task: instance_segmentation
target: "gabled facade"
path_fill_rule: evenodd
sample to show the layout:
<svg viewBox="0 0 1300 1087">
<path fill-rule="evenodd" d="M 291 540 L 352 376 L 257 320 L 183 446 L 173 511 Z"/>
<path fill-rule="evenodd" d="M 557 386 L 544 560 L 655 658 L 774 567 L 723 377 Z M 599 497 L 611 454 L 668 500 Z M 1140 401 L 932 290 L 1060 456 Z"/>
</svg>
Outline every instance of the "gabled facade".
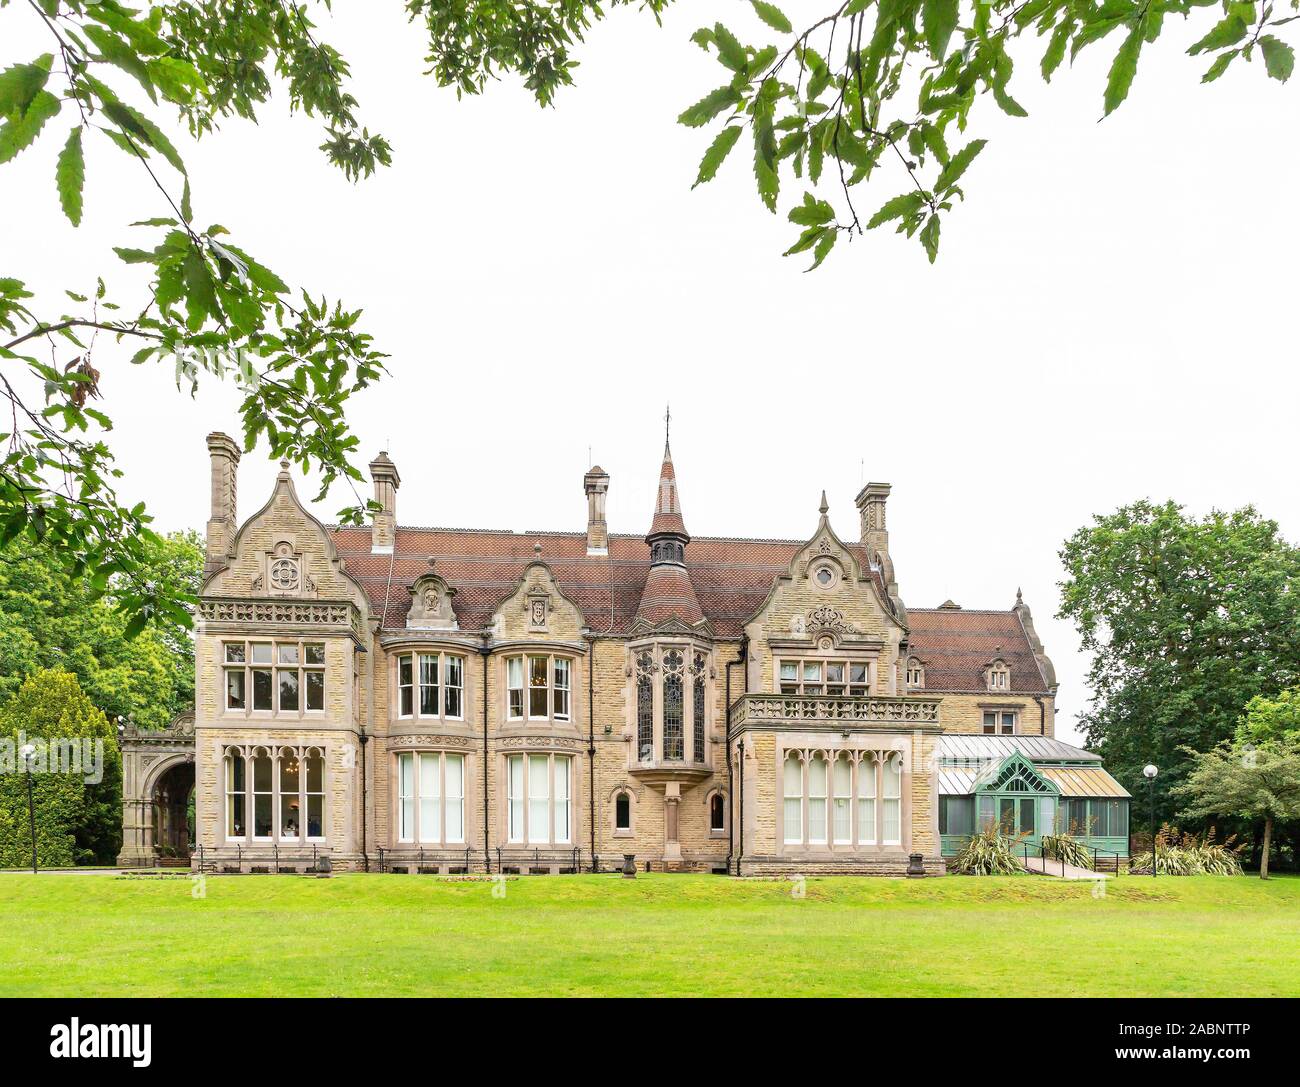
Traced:
<svg viewBox="0 0 1300 1087">
<path fill-rule="evenodd" d="M 324 854 L 336 869 L 548 872 L 621 867 L 626 854 L 653 868 L 740 873 L 941 873 L 963 809 L 946 787 L 962 777 L 944 745 L 954 736 L 993 743 L 1053 739 L 1056 678 L 1022 599 L 1005 611 L 905 608 L 885 527 L 889 485 L 869 483 L 857 497 L 860 537 L 844 541 L 832 530 L 824 494 L 808 539 L 691 538 L 668 444 L 645 534 L 610 534 L 604 512 L 611 477 L 597 466 L 584 475 L 587 531 L 532 533 L 405 527 L 396 514 L 401 475 L 386 453 L 370 464 L 379 511 L 369 528 L 324 526 L 303 507 L 285 465 L 265 506 L 241 525 L 236 514 L 238 448 L 225 435 L 211 435 L 212 511 L 196 641 L 197 671 L 192 756 L 196 795 L 196 841 L 182 844 L 215 870 L 300 870 Z M 149 863 L 166 843 L 161 825 L 147 817 L 157 771 L 135 766 L 122 863 Z M 1096 768 L 1088 754 L 1069 747 L 1063 767 Z"/>
</svg>

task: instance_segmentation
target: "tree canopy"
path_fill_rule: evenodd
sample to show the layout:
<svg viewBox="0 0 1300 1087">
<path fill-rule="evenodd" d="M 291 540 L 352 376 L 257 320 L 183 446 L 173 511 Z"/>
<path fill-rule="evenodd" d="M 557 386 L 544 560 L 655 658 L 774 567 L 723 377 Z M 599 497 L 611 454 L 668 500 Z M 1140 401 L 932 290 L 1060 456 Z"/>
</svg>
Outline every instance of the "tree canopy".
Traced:
<svg viewBox="0 0 1300 1087">
<path fill-rule="evenodd" d="M 73 578 L 48 546 L 17 540 L 0 549 L 0 706 L 15 695 L 28 677 L 46 668 L 70 672 L 94 705 L 112 719 L 132 715 L 141 728 L 159 728 L 192 704 L 194 685 L 193 643 L 186 623 L 160 620 L 133 638 L 127 636 L 128 619 L 116 605 L 114 585 L 108 585 L 102 597 L 86 578 Z M 150 581 L 167 581 L 187 593 L 196 593 L 204 555 L 196 532 L 172 534 L 146 543 L 141 574 Z"/>
<path fill-rule="evenodd" d="M 37 811 L 36 836 L 38 863 L 45 867 L 112 863 L 121 847 L 121 760 L 116 729 L 82 691 L 74 674 L 49 668 L 28 677 L 0 710 L 0 736 L 16 747 L 20 737 L 43 746 L 43 771 L 30 776 Z M 0 867 L 26 866 L 31 860 L 31 827 L 28 814 L 27 777 L 23 772 L 0 772 Z M 103 762 L 101 780 L 88 782 L 85 774 L 49 772 L 48 742 L 74 740 L 102 741 Z"/>
<path fill-rule="evenodd" d="M 1208 752 L 1187 751 L 1192 760 L 1186 780 L 1172 789 L 1173 798 L 1185 801 L 1183 813 L 1192 817 L 1236 816 L 1252 820 L 1263 820 L 1260 875 L 1267 879 L 1274 826 L 1276 822 L 1300 820 L 1300 741 L 1273 739 L 1259 745 L 1238 741 L 1221 745 Z"/>
<path fill-rule="evenodd" d="M 1157 505 L 1141 500 L 1095 520 L 1069 538 L 1060 554 L 1066 569 L 1060 616 L 1073 621 L 1092 660 L 1088 678 L 1095 698 L 1081 719 L 1088 743 L 1104 755 L 1108 766 L 1131 791 L 1145 793 L 1140 769 L 1149 762 L 1158 765 L 1158 815 L 1165 820 L 1176 814 L 1169 790 L 1185 778 L 1193 765 L 1190 751 L 1206 752 L 1233 738 L 1246 706 L 1257 696 L 1273 697 L 1300 680 L 1300 550 L 1281 537 L 1277 525 L 1249 508 L 1192 518 L 1173 502 Z"/>
<path fill-rule="evenodd" d="M 356 182 L 394 161 L 390 142 L 364 125 L 344 54 L 324 40 L 315 19 L 329 12 L 329 0 L 178 0 L 129 7 L 116 0 L 0 0 L 0 27 L 27 20 L 47 42 L 39 54 L 0 61 L 0 167 L 40 141 L 59 145 L 50 198 L 73 228 L 81 223 L 89 185 L 84 147 L 100 140 L 129 157 L 156 209 L 114 248 L 118 260 L 149 273 L 143 294 L 110 292 L 104 269 L 68 286 L 59 299 L 36 298 L 16 269 L 0 269 L 0 395 L 8 401 L 10 429 L 0 433 L 0 545 L 20 537 L 49 543 L 73 575 L 118 576 L 120 604 L 134 614 L 132 630 L 151 620 L 186 622 L 189 599 L 179 586 L 146 577 L 151 520 L 143 504 L 126 507 L 116 494 L 110 418 L 96 405 L 106 381 L 105 344 L 123 345 L 134 364 L 159 366 L 192 392 L 208 380 L 233 380 L 241 390 L 244 444 L 320 472 L 322 497 L 334 482 L 361 479 L 345 411 L 350 398 L 382 377 L 385 356 L 362 325 L 362 313 L 313 284 L 282 277 L 258 259 L 256 240 L 235 239 L 219 220 L 198 221 L 178 127 L 192 138 L 213 138 L 227 118 L 255 119 L 279 86 L 290 109 L 322 124 L 325 160 Z M 1188 51 L 1210 61 L 1204 79 L 1213 82 L 1231 65 L 1259 60 L 1266 75 L 1285 82 L 1293 72 L 1294 50 L 1282 39 L 1295 15 L 1280 16 L 1273 4 L 1212 0 L 831 0 L 801 29 L 771 0 L 750 0 L 731 21 L 697 29 L 692 39 L 719 61 L 722 80 L 679 114 L 688 127 L 718 124 L 695 175 L 696 185 L 713 179 L 748 129 L 758 197 L 772 214 L 785 202 L 795 234 L 787 255 L 807 254 L 819 266 L 842 237 L 889 225 L 917 239 L 932 262 L 938 253 L 942 221 L 964 197 L 965 177 L 987 143 L 971 131 L 984 107 L 1024 116 L 1013 94 L 1015 61 L 1032 60 L 1048 80 L 1064 61 L 1106 39 L 1117 43 L 1101 99 L 1107 116 L 1127 98 L 1142 56 L 1162 37 L 1168 16 L 1182 16 L 1204 32 Z M 543 107 L 575 79 L 577 47 L 611 8 L 634 8 L 658 19 L 669 0 L 405 0 L 405 12 L 427 41 L 427 69 L 438 85 L 474 96 L 505 75 L 517 76 Z M 358 523 L 369 506 L 356 491 L 339 520 Z"/>
</svg>

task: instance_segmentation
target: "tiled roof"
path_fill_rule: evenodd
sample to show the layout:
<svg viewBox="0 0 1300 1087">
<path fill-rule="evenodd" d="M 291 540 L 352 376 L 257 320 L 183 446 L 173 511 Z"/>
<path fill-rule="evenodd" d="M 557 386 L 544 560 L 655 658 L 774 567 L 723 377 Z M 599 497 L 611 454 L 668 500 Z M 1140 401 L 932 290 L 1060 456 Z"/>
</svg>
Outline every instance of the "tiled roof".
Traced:
<svg viewBox="0 0 1300 1087">
<path fill-rule="evenodd" d="M 1010 672 L 1010 689 L 1017 692 L 1047 692 L 1047 685 L 1019 618 L 1015 610 L 999 611 L 966 610 L 954 607 L 944 607 L 937 609 L 908 608 L 909 653 L 924 664 L 925 689 L 980 692 L 988 690 L 984 670 L 995 658 L 1004 661 Z"/>
<path fill-rule="evenodd" d="M 623 635 L 631 631 L 651 573 L 649 545 L 640 536 L 610 535 L 608 556 L 587 556 L 585 533 L 496 531 L 449 528 L 397 528 L 394 554 L 372 554 L 370 528 L 346 526 L 332 530 L 335 545 L 348 573 L 363 586 L 373 611 L 387 627 L 403 627 L 410 602 L 409 586 L 428 569 L 428 557 L 436 557 L 436 570 L 456 592 L 452 602 L 461 630 L 476 631 L 488 627 L 500 603 L 516 589 L 527 564 L 539 558 L 548 564 L 562 592 L 579 607 L 593 632 Z M 707 620 L 718 638 L 739 638 L 745 622 L 764 604 L 776 577 L 787 573 L 791 560 L 807 541 L 701 537 L 687 545 L 685 570 L 670 565 L 657 568 L 655 591 L 646 599 L 651 623 L 665 617 L 653 609 L 670 606 Z M 925 663 L 925 691 L 984 691 L 983 667 L 996 654 L 1006 661 L 1011 671 L 1011 691 L 1045 691 L 1044 682 L 1016 613 L 1005 611 L 909 610 L 911 651 Z M 888 600 L 879 571 L 869 566 L 865 549 L 853 543 L 850 548 L 875 582 L 882 600 Z"/>
<path fill-rule="evenodd" d="M 623 634 L 630 631 L 650 573 L 650 548 L 642 537 L 610 535 L 608 556 L 587 556 L 585 533 L 496 531 L 449 528 L 398 528 L 394 554 L 372 554 L 370 528 L 345 526 L 332 530 L 336 549 L 349 574 L 365 589 L 373 612 L 389 627 L 403 627 L 410 600 L 408 587 L 428 569 L 427 558 L 436 557 L 436 569 L 457 592 L 452 602 L 461 630 L 479 630 L 491 625 L 492 616 L 502 600 L 515 590 L 527 564 L 539 558 L 549 565 L 563 593 L 580 608 L 593 632 Z M 806 541 L 700 537 L 686 547 L 686 568 L 700 611 L 720 637 L 739 637 L 745 621 L 764 603 L 776 577 L 787 572 L 791 559 Z M 857 557 L 866 569 L 866 552 L 853 544 Z"/>
</svg>

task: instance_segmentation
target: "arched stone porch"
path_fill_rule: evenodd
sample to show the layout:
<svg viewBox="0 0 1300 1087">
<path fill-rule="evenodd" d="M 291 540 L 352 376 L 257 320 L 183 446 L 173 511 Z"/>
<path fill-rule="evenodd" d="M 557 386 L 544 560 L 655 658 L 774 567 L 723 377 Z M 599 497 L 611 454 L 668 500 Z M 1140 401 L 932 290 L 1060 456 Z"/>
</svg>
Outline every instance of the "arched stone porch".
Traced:
<svg viewBox="0 0 1300 1087">
<path fill-rule="evenodd" d="M 187 817 L 188 802 L 195 783 L 195 754 L 194 721 L 192 714 L 182 714 L 164 730 L 146 731 L 129 724 L 121 736 L 123 772 L 123 844 L 117 863 L 123 867 L 149 867 L 157 864 L 165 857 L 188 858 L 191 845 Z"/>
</svg>

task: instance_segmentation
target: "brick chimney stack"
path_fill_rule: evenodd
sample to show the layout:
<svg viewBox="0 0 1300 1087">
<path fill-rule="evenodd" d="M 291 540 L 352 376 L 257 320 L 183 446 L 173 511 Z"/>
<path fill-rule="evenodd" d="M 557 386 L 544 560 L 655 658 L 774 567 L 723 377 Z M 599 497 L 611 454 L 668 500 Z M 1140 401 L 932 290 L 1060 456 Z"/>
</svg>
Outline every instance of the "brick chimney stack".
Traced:
<svg viewBox="0 0 1300 1087">
<path fill-rule="evenodd" d="M 400 477 L 395 465 L 385 451 L 381 451 L 369 466 L 374 489 L 374 498 L 381 508 L 374 516 L 372 527 L 372 553 L 391 554 L 395 547 L 396 519 L 396 493 L 400 485 Z"/>
<path fill-rule="evenodd" d="M 206 543 L 205 576 L 226 566 L 230 547 L 237 529 L 237 468 L 240 457 L 240 449 L 233 439 L 223 433 L 215 432 L 208 435 L 206 441 L 210 456 L 211 476 L 211 491 L 210 514 L 206 530 Z"/>
<path fill-rule="evenodd" d="M 608 555 L 608 531 L 606 519 L 606 502 L 610 476 L 600 467 L 595 465 L 584 475 L 584 490 L 588 501 L 587 556 Z"/>
</svg>

